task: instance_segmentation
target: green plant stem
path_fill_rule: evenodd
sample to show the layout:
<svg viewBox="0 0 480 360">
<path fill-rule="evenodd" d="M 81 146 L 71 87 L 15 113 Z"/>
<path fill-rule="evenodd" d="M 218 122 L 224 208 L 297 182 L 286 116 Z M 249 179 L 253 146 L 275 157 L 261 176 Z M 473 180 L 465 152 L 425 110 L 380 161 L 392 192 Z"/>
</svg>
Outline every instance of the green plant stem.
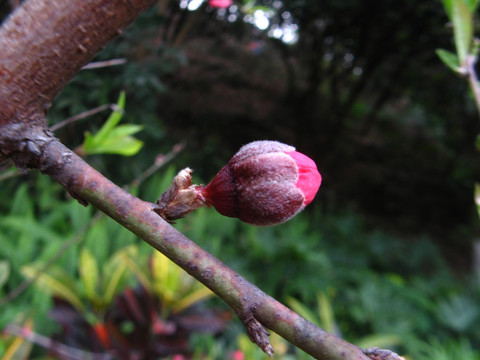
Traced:
<svg viewBox="0 0 480 360">
<path fill-rule="evenodd" d="M 467 70 L 468 74 L 468 79 L 471 90 L 472 90 L 477 109 L 480 113 L 480 88 L 477 76 L 475 70 L 476 56 L 472 55 L 468 55 L 465 60 Z"/>
</svg>

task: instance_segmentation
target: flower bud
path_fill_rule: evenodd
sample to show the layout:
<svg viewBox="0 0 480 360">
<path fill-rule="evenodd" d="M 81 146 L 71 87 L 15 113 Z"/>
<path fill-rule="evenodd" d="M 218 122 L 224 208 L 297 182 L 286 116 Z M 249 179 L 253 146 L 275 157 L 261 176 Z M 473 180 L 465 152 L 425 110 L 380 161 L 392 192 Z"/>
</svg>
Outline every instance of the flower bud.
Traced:
<svg viewBox="0 0 480 360">
<path fill-rule="evenodd" d="M 214 8 L 225 9 L 229 7 L 233 4 L 233 1 L 231 0 L 210 0 L 209 3 L 210 6 Z"/>
<path fill-rule="evenodd" d="M 217 211 L 223 215 L 231 217 L 236 217 L 247 223 L 257 225 L 273 225 L 287 221 L 299 212 L 313 200 L 321 184 L 321 176 L 313 160 L 296 151 L 294 147 L 274 141 L 256 141 L 242 147 L 207 186 L 197 188 L 208 205 L 214 206 Z"/>
</svg>

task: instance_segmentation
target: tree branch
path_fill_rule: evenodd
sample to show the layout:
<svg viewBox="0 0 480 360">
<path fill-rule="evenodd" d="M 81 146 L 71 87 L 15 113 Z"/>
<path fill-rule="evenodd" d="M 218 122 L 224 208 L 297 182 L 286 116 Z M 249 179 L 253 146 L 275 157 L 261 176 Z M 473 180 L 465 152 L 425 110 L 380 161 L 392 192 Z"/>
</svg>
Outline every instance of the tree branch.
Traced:
<svg viewBox="0 0 480 360">
<path fill-rule="evenodd" d="M 114 184 L 92 168 L 79 157 L 54 138 L 42 147 L 41 163 L 37 165 L 43 172 L 62 184 L 67 190 L 85 203 L 89 203 L 102 211 L 164 254 L 190 274 L 207 286 L 228 304 L 245 324 L 250 338 L 258 344 L 268 353 L 273 353 L 263 326 L 269 328 L 311 355 L 325 360 L 350 359 L 368 359 L 359 348 L 329 334 L 298 315 L 260 290 L 212 255 L 201 248 L 170 225 L 153 211 L 154 204 L 140 200 Z"/>
<path fill-rule="evenodd" d="M 273 353 L 264 326 L 274 331 L 303 350 L 319 359 L 330 360 L 349 359 L 353 360 L 368 359 L 359 348 L 333 336 L 298 315 L 264 293 L 209 253 L 202 249 L 166 222 L 153 211 L 154 205 L 136 198 L 111 182 L 58 141 L 47 128 L 45 115 L 55 96 L 65 85 L 93 56 L 111 38 L 122 31 L 140 12 L 153 3 L 153 0 L 28 0 L 0 27 L 0 135 L 0 156 L 12 159 L 19 168 L 35 168 L 48 175 L 65 187 L 67 191 L 84 205 L 90 203 L 160 251 L 208 287 L 226 302 L 244 323 L 250 338 L 262 347 L 269 355 Z"/>
</svg>

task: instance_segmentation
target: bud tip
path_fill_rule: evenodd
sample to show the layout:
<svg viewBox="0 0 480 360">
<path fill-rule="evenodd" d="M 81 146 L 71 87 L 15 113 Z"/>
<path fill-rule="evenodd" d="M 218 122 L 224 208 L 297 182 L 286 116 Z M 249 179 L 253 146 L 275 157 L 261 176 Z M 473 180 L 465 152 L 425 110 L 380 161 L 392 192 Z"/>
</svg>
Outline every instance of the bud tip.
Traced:
<svg viewBox="0 0 480 360">
<path fill-rule="evenodd" d="M 306 205 L 310 204 L 313 200 L 321 184 L 322 178 L 319 172 L 315 163 L 312 159 L 301 153 L 296 151 L 286 153 L 294 160 L 297 165 L 299 174 L 298 179 L 296 183 L 296 187 L 302 192 L 305 198 L 304 203 Z"/>
</svg>

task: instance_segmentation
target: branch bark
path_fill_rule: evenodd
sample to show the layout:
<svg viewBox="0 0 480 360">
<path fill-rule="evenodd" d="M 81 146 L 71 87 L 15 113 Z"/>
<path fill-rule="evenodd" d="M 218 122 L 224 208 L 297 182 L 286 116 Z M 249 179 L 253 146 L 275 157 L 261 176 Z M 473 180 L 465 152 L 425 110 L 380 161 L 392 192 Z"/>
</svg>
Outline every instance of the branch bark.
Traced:
<svg viewBox="0 0 480 360">
<path fill-rule="evenodd" d="M 0 30 L 0 133 L 0 156 L 14 161 L 19 168 L 35 168 L 62 184 L 69 193 L 85 205 L 91 204 L 102 211 L 168 257 L 212 290 L 228 304 L 245 324 L 250 338 L 262 347 L 268 354 L 273 354 L 264 325 L 316 358 L 326 360 L 349 359 L 353 360 L 368 359 L 361 349 L 329 334 L 298 315 L 264 293 L 213 256 L 199 247 L 166 222 L 153 211 L 154 205 L 136 198 L 111 182 L 58 141 L 47 128 L 45 115 L 55 96 L 93 55 L 155 0 L 28 0 L 6 21 Z"/>
<path fill-rule="evenodd" d="M 268 353 L 273 354 L 264 326 L 269 328 L 316 358 L 328 360 L 347 359 L 368 359 L 359 348 L 329 334 L 298 315 L 260 290 L 212 255 L 199 247 L 165 221 L 153 211 L 154 204 L 140 200 L 117 186 L 91 167 L 53 137 L 39 146 L 41 154 L 38 158 L 37 168 L 57 181 L 84 203 L 89 203 L 102 211 L 168 257 L 212 290 L 230 306 L 246 326 L 249 336 Z"/>
</svg>

